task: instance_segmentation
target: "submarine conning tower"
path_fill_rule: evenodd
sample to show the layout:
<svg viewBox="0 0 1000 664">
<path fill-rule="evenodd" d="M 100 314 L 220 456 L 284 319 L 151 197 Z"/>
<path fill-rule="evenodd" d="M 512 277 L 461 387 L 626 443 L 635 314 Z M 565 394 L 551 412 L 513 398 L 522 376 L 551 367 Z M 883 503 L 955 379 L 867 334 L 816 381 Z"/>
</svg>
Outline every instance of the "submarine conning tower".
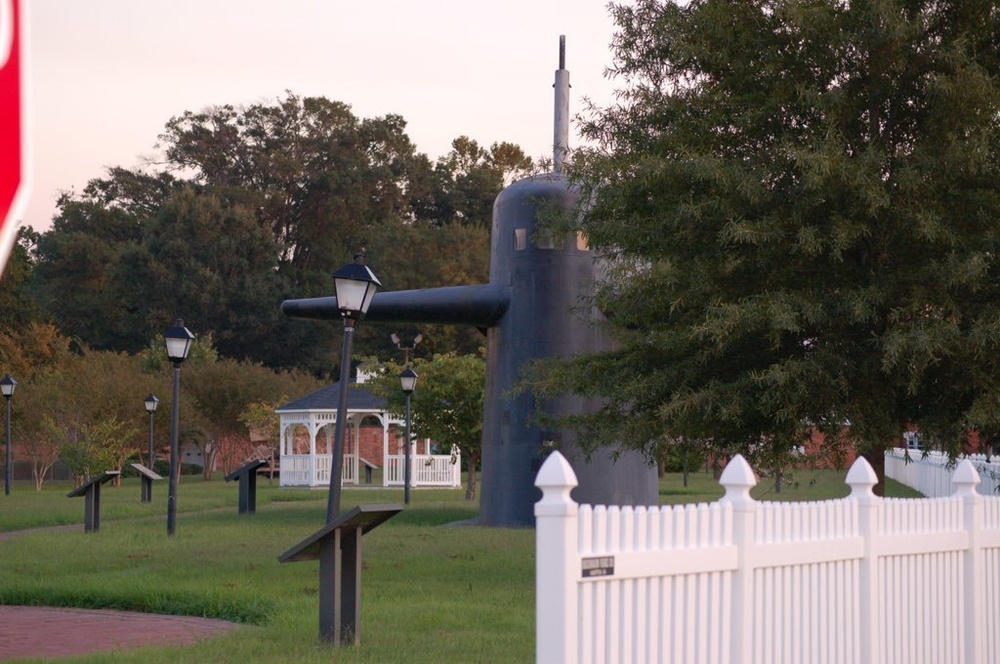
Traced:
<svg viewBox="0 0 1000 664">
<path fill-rule="evenodd" d="M 534 504 L 541 495 L 534 484 L 537 471 L 548 452 L 558 448 L 570 462 L 580 482 L 571 495 L 580 503 L 616 505 L 656 505 L 659 500 L 656 471 L 639 452 L 596 449 L 588 460 L 578 447 L 573 431 L 544 429 L 537 420 L 540 411 L 557 416 L 597 410 L 599 402 L 569 395 L 539 401 L 527 391 L 513 391 L 526 364 L 539 358 L 565 357 L 608 349 L 610 344 L 599 323 L 601 315 L 596 309 L 581 312 L 581 305 L 590 294 L 600 265 L 582 235 L 553 237 L 540 221 L 548 214 L 578 212 L 581 197 L 562 171 L 568 153 L 568 107 L 569 73 L 565 68 L 565 38 L 561 36 L 559 66 L 555 78 L 555 125 L 553 145 L 553 173 L 533 176 L 513 183 L 498 194 L 493 209 L 489 284 L 377 293 L 365 318 L 369 321 L 470 324 L 487 330 L 487 352 L 480 513 L 477 522 L 487 526 L 524 527 L 534 526 Z M 339 318 L 334 297 L 286 301 L 281 308 L 288 316 L 310 318 Z"/>
<path fill-rule="evenodd" d="M 533 484 L 538 468 L 550 450 L 557 447 L 571 463 L 579 481 L 571 496 L 580 503 L 618 505 L 649 505 L 658 503 L 657 473 L 639 452 L 621 452 L 616 460 L 611 449 L 596 449 L 588 462 L 579 448 L 571 430 L 545 430 L 536 423 L 540 409 L 556 417 L 597 410 L 599 402 L 571 395 L 537 401 L 534 396 L 524 391 L 510 394 L 526 363 L 539 358 L 565 357 L 609 349 L 609 342 L 599 322 L 600 311 L 582 309 L 581 304 L 590 295 L 597 267 L 594 255 L 581 235 L 551 237 L 538 221 L 553 206 L 566 213 L 577 210 L 581 198 L 562 173 L 550 173 L 521 180 L 507 187 L 494 201 L 490 284 L 506 284 L 512 294 L 506 314 L 488 330 L 481 498 L 481 521 L 501 525 L 533 525 L 534 504 L 541 496 Z"/>
</svg>

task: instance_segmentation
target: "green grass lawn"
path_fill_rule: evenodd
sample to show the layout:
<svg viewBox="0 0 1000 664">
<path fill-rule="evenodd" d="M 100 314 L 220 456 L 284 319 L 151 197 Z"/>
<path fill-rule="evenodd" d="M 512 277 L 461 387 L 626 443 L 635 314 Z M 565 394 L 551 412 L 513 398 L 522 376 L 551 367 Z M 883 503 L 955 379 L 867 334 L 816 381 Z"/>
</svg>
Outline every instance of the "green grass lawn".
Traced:
<svg viewBox="0 0 1000 664">
<path fill-rule="evenodd" d="M 184 476 L 179 486 L 176 536 L 166 536 L 166 482 L 155 483 L 153 504 L 140 503 L 139 479 L 125 479 L 121 487 L 103 487 L 101 532 L 83 534 L 83 499 L 65 497 L 71 486 L 53 483 L 37 494 L 29 483 L 16 483 L 11 496 L 0 496 L 0 532 L 65 524 L 80 526 L 70 530 L 43 530 L 0 540 L 0 604 L 34 604 L 123 609 L 224 618 L 246 623 L 247 628 L 185 648 L 154 648 L 77 658 L 81 662 L 329 662 L 333 650 L 318 643 L 318 563 L 278 563 L 278 555 L 322 527 L 325 518 L 326 491 L 284 488 L 259 481 L 256 516 L 237 515 L 238 485 Z M 365 537 L 361 647 L 337 650 L 337 662 L 525 662 L 534 660 L 534 531 L 527 529 L 499 529 L 448 525 L 474 516 L 478 506 L 463 500 L 464 490 L 413 490 L 411 506 Z M 801 471 L 786 479 L 783 492 L 775 496 L 772 483 L 764 479 L 753 492 L 756 497 L 797 501 L 846 496 L 845 471 Z M 685 489 L 680 475 L 669 475 L 660 482 L 663 503 L 712 501 L 723 493 L 708 473 L 692 473 Z M 344 510 L 358 504 L 402 503 L 402 490 L 347 488 L 341 500 Z M 897 484 L 886 493 L 903 495 Z"/>
</svg>

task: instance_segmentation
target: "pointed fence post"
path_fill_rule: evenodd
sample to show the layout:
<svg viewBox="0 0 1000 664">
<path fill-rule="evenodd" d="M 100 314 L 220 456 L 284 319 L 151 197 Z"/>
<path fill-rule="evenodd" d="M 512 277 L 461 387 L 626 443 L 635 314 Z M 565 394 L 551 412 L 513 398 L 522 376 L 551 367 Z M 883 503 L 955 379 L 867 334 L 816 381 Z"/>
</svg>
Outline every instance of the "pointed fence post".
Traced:
<svg viewBox="0 0 1000 664">
<path fill-rule="evenodd" d="M 954 472 L 952 480 L 955 490 L 953 495 L 962 500 L 964 527 L 969 534 L 969 545 L 964 557 L 963 599 L 965 615 L 964 624 L 965 630 L 964 634 L 966 662 L 970 664 L 984 661 L 983 638 L 985 634 L 984 563 L 982 533 L 984 514 L 983 498 L 976 489 L 982 479 L 968 458 L 959 463 Z"/>
<path fill-rule="evenodd" d="M 753 653 L 752 632 L 753 600 L 753 550 L 756 533 L 756 523 L 757 501 L 750 496 L 750 490 L 758 483 L 753 470 L 742 455 L 737 454 L 729 461 L 719 480 L 726 492 L 719 502 L 723 505 L 731 506 L 733 513 L 733 542 L 738 548 L 738 566 L 734 573 L 733 581 L 732 651 L 726 661 L 736 664 L 751 662 Z"/>
<path fill-rule="evenodd" d="M 534 511 L 536 522 L 536 663 L 541 664 L 574 664 L 577 660 L 577 624 L 578 580 L 581 573 L 578 552 L 578 505 L 570 496 L 570 491 L 579 484 L 570 463 L 556 450 L 544 462 L 537 475 L 535 484 L 542 492 L 542 498 L 535 504 Z"/>
<path fill-rule="evenodd" d="M 873 488 L 877 483 L 877 475 L 867 460 L 859 456 L 848 472 L 846 483 L 852 488 L 849 497 L 857 503 L 859 535 L 864 539 L 864 556 L 859 562 L 859 626 L 860 662 L 881 662 L 883 637 L 879 628 L 882 603 L 878 575 L 878 553 L 875 543 L 881 529 L 881 507 L 882 499 L 874 494 Z"/>
</svg>

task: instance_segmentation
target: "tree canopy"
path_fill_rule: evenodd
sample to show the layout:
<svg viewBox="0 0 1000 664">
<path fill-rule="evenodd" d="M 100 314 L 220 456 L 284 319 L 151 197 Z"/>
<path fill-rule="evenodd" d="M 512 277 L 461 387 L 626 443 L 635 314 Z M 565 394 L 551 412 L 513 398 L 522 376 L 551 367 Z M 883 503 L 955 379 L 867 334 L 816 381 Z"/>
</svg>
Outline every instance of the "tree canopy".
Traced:
<svg viewBox="0 0 1000 664">
<path fill-rule="evenodd" d="M 757 0 L 753 2 L 638 0 L 611 7 L 617 26 L 610 72 L 620 84 L 618 103 L 588 111 L 582 130 L 594 145 L 576 152 L 571 174 L 589 203 L 579 222 L 607 267 L 594 297 L 607 314 L 616 349 L 549 367 L 537 376 L 540 393 L 568 390 L 605 398 L 603 410 L 579 421 L 593 444 L 617 443 L 649 450 L 667 436 L 703 441 L 720 449 L 745 452 L 797 444 L 809 426 L 835 433 L 849 426 L 851 439 L 863 449 L 880 452 L 911 423 L 942 444 L 956 446 L 972 428 L 991 436 L 1000 421 L 997 350 L 1000 339 L 1000 124 L 1000 13 L 993 2 L 958 0 Z"/>
<path fill-rule="evenodd" d="M 105 177 L 93 178 L 81 192 L 62 194 L 51 231 L 23 239 L 30 254 L 12 261 L 11 275 L 0 286 L 0 296 L 21 307 L 13 298 L 29 289 L 43 316 L 90 348 L 135 353 L 180 316 L 196 334 L 211 333 L 221 356 L 261 362 L 272 368 L 303 368 L 318 374 L 335 373 L 338 328 L 332 323 L 288 321 L 278 310 L 281 300 L 332 294 L 332 273 L 361 249 L 369 251 L 369 262 L 389 289 L 436 287 L 487 282 L 492 201 L 507 181 L 530 171 L 534 164 L 516 145 L 500 142 L 485 147 L 462 135 L 454 140 L 451 151 L 434 162 L 416 149 L 405 132 L 406 122 L 398 115 L 359 119 L 345 103 L 291 94 L 277 100 L 241 107 L 222 105 L 170 118 L 157 144 L 164 158 L 145 169 L 110 168 Z M 475 331 L 439 329 L 427 334 L 438 345 L 420 350 L 426 354 L 446 350 L 474 351 L 480 343 Z M 387 330 L 361 329 L 357 342 L 369 352 L 391 351 Z"/>
</svg>

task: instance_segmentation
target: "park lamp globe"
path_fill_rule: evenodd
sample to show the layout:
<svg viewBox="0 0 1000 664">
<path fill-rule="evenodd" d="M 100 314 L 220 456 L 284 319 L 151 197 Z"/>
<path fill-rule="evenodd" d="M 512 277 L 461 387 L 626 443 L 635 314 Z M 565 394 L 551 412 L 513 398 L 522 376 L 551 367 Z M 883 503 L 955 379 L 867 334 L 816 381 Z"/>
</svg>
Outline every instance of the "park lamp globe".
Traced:
<svg viewBox="0 0 1000 664">
<path fill-rule="evenodd" d="M 344 318 L 355 319 L 363 318 L 369 307 L 376 292 L 381 285 L 377 278 L 364 262 L 364 253 L 357 253 L 354 258 L 354 262 L 345 265 L 334 273 L 335 289 L 338 309 Z"/>
<path fill-rule="evenodd" d="M 402 390 L 405 394 L 409 395 L 414 391 L 418 376 L 411 368 L 407 367 L 399 376 Z"/>
<path fill-rule="evenodd" d="M 195 337 L 184 325 L 182 319 L 177 319 L 174 326 L 167 329 L 165 333 L 165 340 L 168 359 L 176 365 L 180 364 L 187 358 L 193 341 Z"/>
<path fill-rule="evenodd" d="M 145 410 L 151 414 L 157 410 L 158 404 L 159 399 L 154 395 L 150 394 L 144 401 Z"/>
<path fill-rule="evenodd" d="M 0 379 L 0 392 L 4 398 L 9 399 L 13 396 L 17 383 L 10 375 L 6 375 L 3 379 Z"/>
</svg>

